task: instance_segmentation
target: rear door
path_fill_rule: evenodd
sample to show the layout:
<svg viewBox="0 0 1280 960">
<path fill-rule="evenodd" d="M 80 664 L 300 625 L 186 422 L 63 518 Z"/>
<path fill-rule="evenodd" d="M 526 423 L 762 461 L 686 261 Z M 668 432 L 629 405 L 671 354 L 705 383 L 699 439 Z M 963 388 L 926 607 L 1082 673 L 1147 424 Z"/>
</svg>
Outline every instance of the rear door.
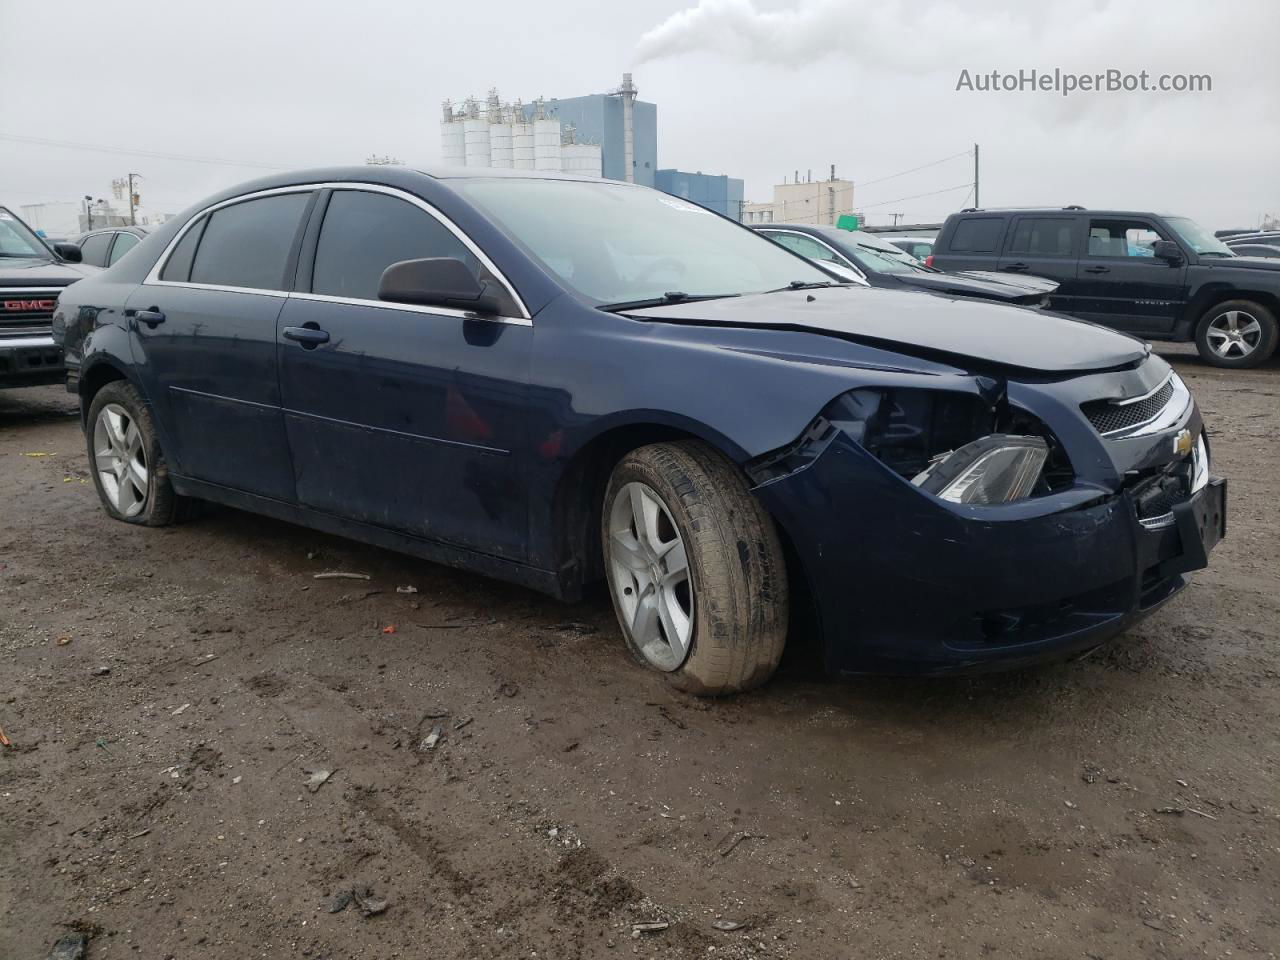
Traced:
<svg viewBox="0 0 1280 960">
<path fill-rule="evenodd" d="M 1187 298 L 1186 281 L 1186 258 L 1177 266 L 1153 257 L 1152 244 L 1158 239 L 1177 239 L 1146 218 L 1088 217 L 1086 222 L 1085 247 L 1079 263 L 1076 288 L 1077 304 L 1072 312 L 1083 318 L 1122 330 L 1139 334 L 1157 334 L 1171 332 Z"/>
<path fill-rule="evenodd" d="M 363 186 L 334 190 L 319 206 L 310 229 L 298 287 L 279 318 L 281 388 L 299 502 L 319 511 L 514 560 L 527 555 L 527 479 L 524 473 L 529 411 L 528 381 L 533 331 L 528 315 L 479 250 L 422 200 L 389 188 Z M 455 257 L 505 295 L 502 315 L 481 317 L 463 310 L 382 302 L 377 298 L 381 273 L 394 262 L 427 257 Z"/>
<path fill-rule="evenodd" d="M 972 215 L 964 214 L 946 223 L 933 252 L 933 266 L 948 271 L 979 270 L 993 270 L 997 268 L 1005 236 L 1008 217 L 1004 215 Z"/>
<path fill-rule="evenodd" d="M 1069 215 L 1018 215 L 1013 218 L 998 268 L 1002 272 L 1043 277 L 1057 282 L 1060 287 L 1050 296 L 1049 309 L 1070 313 L 1075 312 L 1077 299 L 1077 262 L 1080 247 L 1081 223 L 1079 218 Z"/>
<path fill-rule="evenodd" d="M 301 232 L 314 192 L 309 187 L 253 196 L 217 206 L 190 225 L 126 303 L 138 370 L 165 431 L 172 468 L 183 476 L 286 502 L 295 496 L 280 399 L 276 351 L 276 321 L 291 286 Z"/>
</svg>

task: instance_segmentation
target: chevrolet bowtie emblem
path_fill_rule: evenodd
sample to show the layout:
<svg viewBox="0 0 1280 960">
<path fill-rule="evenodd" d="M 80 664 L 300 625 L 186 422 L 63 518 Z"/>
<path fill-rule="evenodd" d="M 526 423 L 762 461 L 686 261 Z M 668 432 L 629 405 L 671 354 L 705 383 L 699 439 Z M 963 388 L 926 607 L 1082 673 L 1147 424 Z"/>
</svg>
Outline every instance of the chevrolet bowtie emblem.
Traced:
<svg viewBox="0 0 1280 960">
<path fill-rule="evenodd" d="M 1193 437 L 1190 429 L 1182 429 L 1177 433 L 1173 439 L 1173 446 L 1175 454 L 1180 455 L 1184 455 L 1190 453 L 1193 447 Z"/>
</svg>

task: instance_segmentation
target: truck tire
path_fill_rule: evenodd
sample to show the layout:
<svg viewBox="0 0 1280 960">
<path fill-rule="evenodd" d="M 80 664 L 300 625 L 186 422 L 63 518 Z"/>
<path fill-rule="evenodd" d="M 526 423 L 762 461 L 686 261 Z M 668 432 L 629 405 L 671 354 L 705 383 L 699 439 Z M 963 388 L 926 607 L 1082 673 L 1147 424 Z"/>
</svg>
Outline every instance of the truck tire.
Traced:
<svg viewBox="0 0 1280 960">
<path fill-rule="evenodd" d="M 788 620 L 788 586 L 783 552 L 774 523 L 750 491 L 740 471 L 712 448 L 695 440 L 648 445 L 628 453 L 613 469 L 602 504 L 602 535 L 606 575 L 627 647 L 641 664 L 663 673 L 673 687 L 706 697 L 730 694 L 758 687 L 772 675 L 783 653 Z"/>
<path fill-rule="evenodd" d="M 189 516 L 192 501 L 176 494 L 169 479 L 167 465 L 160 447 L 150 409 L 136 387 L 123 379 L 106 384 L 95 394 L 89 408 L 85 428 L 90 472 L 105 511 L 114 519 L 144 526 L 164 526 Z"/>
<path fill-rule="evenodd" d="M 1250 368 L 1265 362 L 1275 352 L 1279 333 L 1276 318 L 1273 312 L 1261 304 L 1246 300 L 1231 300 L 1214 305 L 1201 318 L 1196 328 L 1195 342 L 1200 356 L 1211 365 L 1228 368 Z"/>
</svg>

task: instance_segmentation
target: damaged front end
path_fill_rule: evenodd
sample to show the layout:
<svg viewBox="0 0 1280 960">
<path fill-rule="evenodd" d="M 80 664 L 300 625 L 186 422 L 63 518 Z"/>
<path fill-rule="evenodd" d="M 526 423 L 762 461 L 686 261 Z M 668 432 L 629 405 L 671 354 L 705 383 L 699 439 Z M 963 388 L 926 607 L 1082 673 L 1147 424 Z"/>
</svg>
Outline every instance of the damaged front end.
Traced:
<svg viewBox="0 0 1280 960">
<path fill-rule="evenodd" d="M 1168 366 L 1155 359 L 1141 369 L 1038 382 L 975 376 L 951 379 L 944 391 L 891 382 L 854 389 L 832 400 L 796 441 L 746 464 L 756 492 L 786 531 L 805 570 L 823 630 L 828 666 L 835 671 L 929 673 L 1011 665 L 1095 647 L 1170 598 L 1183 586 L 1182 574 L 1203 565 L 1225 527 L 1225 485 L 1209 477 L 1207 447 L 1194 403 L 1173 398 L 1160 407 L 1155 430 L 1108 437 L 1090 420 L 1088 403 L 1126 403 L 1128 394 L 1142 395 Z"/>
</svg>

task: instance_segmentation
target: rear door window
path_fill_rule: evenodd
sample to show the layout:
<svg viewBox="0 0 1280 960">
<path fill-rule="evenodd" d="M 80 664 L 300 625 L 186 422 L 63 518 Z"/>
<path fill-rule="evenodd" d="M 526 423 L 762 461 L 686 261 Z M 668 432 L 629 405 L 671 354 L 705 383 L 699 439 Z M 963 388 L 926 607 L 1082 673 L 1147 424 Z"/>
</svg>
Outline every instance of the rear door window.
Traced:
<svg viewBox="0 0 1280 960">
<path fill-rule="evenodd" d="M 286 267 L 311 193 L 300 192 L 269 196 L 241 202 L 216 210 L 209 216 L 196 252 L 190 275 L 191 283 L 253 289 L 287 290 L 293 278 L 285 278 Z"/>
<path fill-rule="evenodd" d="M 816 261 L 834 263 L 841 266 L 850 266 L 847 262 L 817 240 L 802 235 L 779 231 L 763 231 L 768 236 L 785 247 L 809 259 Z"/>
<path fill-rule="evenodd" d="M 206 220 L 201 220 L 186 230 L 181 239 L 169 257 L 160 275 L 161 281 L 178 282 L 185 282 L 189 280 L 192 263 Z"/>
<path fill-rule="evenodd" d="M 992 253 L 996 251 L 1003 232 L 1004 220 L 999 217 L 971 217 L 960 220 L 953 231 L 950 243 L 950 252 L 959 253 Z"/>
<path fill-rule="evenodd" d="M 108 251 L 113 235 L 112 233 L 100 233 L 86 238 L 80 245 L 82 256 L 82 262 L 91 265 L 101 267 L 106 266 Z"/>
<path fill-rule="evenodd" d="M 488 273 L 468 247 L 441 222 L 420 208 L 400 198 L 367 191 L 337 190 L 331 196 L 317 242 L 311 292 L 322 295 L 376 301 L 382 273 L 392 264 L 405 260 L 448 257 L 460 260 L 481 280 L 488 279 Z M 515 309 L 512 305 L 505 305 L 504 312 Z"/>
<path fill-rule="evenodd" d="M 1024 217 L 1017 221 L 1009 246 L 1009 253 L 1041 257 L 1060 257 L 1067 258 L 1073 256 L 1073 220 L 1069 218 L 1052 218 Z"/>
<path fill-rule="evenodd" d="M 114 264 L 130 250 L 139 243 L 140 238 L 133 234 L 125 232 L 117 234 L 115 242 L 110 253 L 110 257 L 108 265 Z"/>
</svg>

